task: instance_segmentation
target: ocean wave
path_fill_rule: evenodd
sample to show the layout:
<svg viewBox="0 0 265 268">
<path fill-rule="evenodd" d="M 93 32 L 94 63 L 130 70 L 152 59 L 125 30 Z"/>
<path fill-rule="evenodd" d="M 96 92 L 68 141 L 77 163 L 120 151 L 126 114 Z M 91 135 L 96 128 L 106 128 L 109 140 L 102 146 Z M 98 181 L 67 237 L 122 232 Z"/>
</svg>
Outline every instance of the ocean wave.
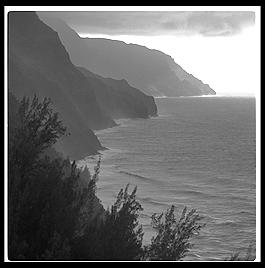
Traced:
<svg viewBox="0 0 265 268">
<path fill-rule="evenodd" d="M 232 227 L 240 225 L 239 224 L 239 223 L 233 220 L 219 220 L 215 221 L 215 223 L 216 225 L 227 226 L 227 225 Z"/>
<path fill-rule="evenodd" d="M 118 191 L 127 180 L 134 185 L 138 185 L 137 198 L 142 205 L 146 215 L 142 215 L 140 219 L 143 224 L 149 223 L 148 214 L 164 212 L 172 203 L 177 205 L 176 213 L 180 213 L 184 206 L 197 209 L 206 224 L 195 241 L 201 249 L 196 251 L 200 255 L 202 260 L 208 259 L 212 260 L 229 256 L 230 249 L 237 245 L 241 245 L 244 238 L 250 240 L 256 236 L 255 182 L 254 160 L 255 151 L 254 126 L 255 104 L 232 98 L 217 99 L 215 95 L 208 98 L 201 97 L 185 99 L 156 99 L 159 113 L 159 117 L 141 121 L 118 121 L 121 125 L 112 129 L 113 134 L 103 133 L 99 135 L 99 139 L 109 150 L 102 152 L 102 170 L 100 174 L 99 187 L 106 186 L 99 192 L 110 203 L 115 199 Z M 197 256 L 191 256 L 190 259 L 194 260 Z M 123 150 L 115 150 L 116 147 Z M 113 191 L 114 197 L 110 196 Z M 147 229 L 148 225 L 143 225 Z M 148 238 L 150 233 L 148 228 Z"/>
<path fill-rule="evenodd" d="M 203 215 L 203 217 L 207 220 L 208 220 L 214 224 L 219 226 L 222 225 L 237 226 L 241 224 L 238 221 L 230 219 L 226 219 L 218 218 L 213 216 L 207 215 Z"/>
<path fill-rule="evenodd" d="M 155 207 L 159 206 L 165 208 L 169 206 L 167 202 L 159 201 L 154 199 L 150 197 L 144 197 L 138 196 L 139 201 L 143 203 L 143 204 L 147 204 L 152 205 Z"/>
<path fill-rule="evenodd" d="M 154 181 L 150 178 L 146 177 L 133 173 L 132 173 L 125 171 L 119 171 L 119 173 L 127 175 L 141 180 L 151 182 L 149 181 Z"/>
<path fill-rule="evenodd" d="M 209 198 L 210 197 L 215 197 L 215 196 L 209 193 L 197 190 L 191 190 L 181 189 L 178 189 L 174 190 L 170 190 L 172 193 L 172 191 L 176 194 L 187 195 L 191 195 L 205 197 Z"/>
<path fill-rule="evenodd" d="M 147 219 L 151 218 L 151 215 L 149 215 L 145 213 L 141 213 L 140 216 L 142 218 L 149 218 Z"/>
<path fill-rule="evenodd" d="M 201 255 L 200 255 L 197 253 L 193 252 L 189 252 L 185 258 L 183 259 L 186 260 L 195 260 L 193 259 L 200 260 L 201 259 Z"/>
<path fill-rule="evenodd" d="M 238 212 L 237 213 L 237 214 L 242 215 L 251 215 L 253 214 L 249 211 L 240 211 Z"/>
</svg>

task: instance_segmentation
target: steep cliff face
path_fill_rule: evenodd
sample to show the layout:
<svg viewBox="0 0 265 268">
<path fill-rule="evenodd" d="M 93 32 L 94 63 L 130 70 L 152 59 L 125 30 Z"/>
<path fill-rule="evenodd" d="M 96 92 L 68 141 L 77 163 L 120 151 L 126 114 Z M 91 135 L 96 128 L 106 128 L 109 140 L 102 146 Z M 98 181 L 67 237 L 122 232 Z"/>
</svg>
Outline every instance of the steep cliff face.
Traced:
<svg viewBox="0 0 265 268">
<path fill-rule="evenodd" d="M 69 55 L 62 44 L 56 32 L 40 20 L 35 12 L 10 12 L 8 16 L 9 21 L 8 44 L 8 87 L 9 91 L 14 93 L 19 99 L 25 96 L 31 96 L 35 94 L 41 98 L 46 96 L 52 99 L 54 108 L 59 114 L 62 120 L 67 127 L 70 135 L 62 138 L 56 145 L 57 150 L 73 158 L 80 158 L 94 153 L 103 148 L 92 130 L 101 129 L 115 126 L 114 118 L 139 117 L 145 118 L 151 115 L 156 115 L 157 111 L 153 97 L 147 96 L 135 88 L 133 88 L 125 81 L 118 81 L 111 79 L 106 79 L 96 75 L 84 69 L 78 68 L 72 64 Z"/>
<path fill-rule="evenodd" d="M 180 80 L 184 82 L 184 81 L 188 81 L 191 85 L 197 88 L 201 91 L 202 94 L 200 95 L 215 95 L 216 93 L 208 84 L 204 84 L 202 81 L 195 77 L 191 74 L 187 73 L 181 66 L 176 63 L 175 62 L 172 58 L 168 58 L 168 61 L 169 65 L 171 68 L 175 73 Z"/>
<path fill-rule="evenodd" d="M 209 86 L 185 71 L 178 65 L 174 61 L 171 57 L 157 50 L 152 50 L 145 47 L 133 44 L 127 44 L 120 41 L 98 38 L 80 38 L 77 33 L 62 21 L 55 18 L 48 12 L 38 12 L 41 19 L 58 32 L 59 36 L 69 53 L 72 61 L 75 65 L 84 67 L 104 77 L 109 77 L 120 80 L 125 78 L 131 86 L 138 88 L 149 95 L 158 96 L 188 96 L 195 95 L 216 94 Z"/>
<path fill-rule="evenodd" d="M 58 111 L 63 121 L 71 135 L 63 138 L 57 145 L 59 150 L 73 158 L 78 158 L 89 153 L 94 153 L 102 147 L 91 129 L 99 129 L 114 126 L 115 122 L 111 118 L 102 111 L 97 102 L 93 90 L 88 87 L 86 78 L 71 62 L 69 56 L 64 47 L 61 43 L 57 33 L 38 19 L 37 15 L 33 12 L 10 12 L 8 15 L 9 22 L 8 41 L 8 89 L 12 92 L 19 98 L 25 95 L 30 96 L 36 94 L 40 97 L 48 96 L 52 99 L 55 110 Z"/>
<path fill-rule="evenodd" d="M 117 80 L 110 78 L 105 78 L 95 74 L 82 67 L 77 67 L 88 79 L 89 84 L 94 90 L 95 95 L 98 102 L 103 110 L 109 115 L 116 119 L 121 118 L 146 118 L 150 116 L 157 116 L 157 108 L 153 96 L 148 96 L 137 89 L 130 86 L 126 80 Z"/>
</svg>

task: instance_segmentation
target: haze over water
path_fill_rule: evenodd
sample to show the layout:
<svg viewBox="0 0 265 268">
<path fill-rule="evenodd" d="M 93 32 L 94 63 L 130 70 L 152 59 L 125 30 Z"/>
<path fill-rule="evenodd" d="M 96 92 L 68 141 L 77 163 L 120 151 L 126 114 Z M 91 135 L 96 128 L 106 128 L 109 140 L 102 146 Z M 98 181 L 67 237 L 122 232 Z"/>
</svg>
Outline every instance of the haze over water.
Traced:
<svg viewBox="0 0 265 268">
<path fill-rule="evenodd" d="M 206 225 L 201 231 L 200 235 L 194 240 L 195 246 L 186 260 L 210 260 L 225 259 L 238 250 L 245 250 L 250 244 L 255 244 L 255 226 L 256 222 L 255 195 L 256 180 L 255 171 L 256 160 L 255 143 L 255 98 L 227 97 L 190 97 L 186 98 L 157 98 L 158 118 L 127 120 L 119 120 L 120 126 L 96 132 L 103 146 L 110 149 L 103 152 L 101 169 L 98 184 L 98 195 L 105 207 L 111 206 L 114 202 L 119 190 L 128 183 L 138 186 L 137 195 L 144 209 L 140 219 L 145 231 L 145 243 L 149 241 L 154 232 L 150 227 L 150 216 L 154 213 L 164 212 L 173 203 L 180 214 L 184 206 L 197 209 L 204 218 Z M 87 164 L 92 167 L 97 159 L 86 158 L 78 164 Z"/>
</svg>

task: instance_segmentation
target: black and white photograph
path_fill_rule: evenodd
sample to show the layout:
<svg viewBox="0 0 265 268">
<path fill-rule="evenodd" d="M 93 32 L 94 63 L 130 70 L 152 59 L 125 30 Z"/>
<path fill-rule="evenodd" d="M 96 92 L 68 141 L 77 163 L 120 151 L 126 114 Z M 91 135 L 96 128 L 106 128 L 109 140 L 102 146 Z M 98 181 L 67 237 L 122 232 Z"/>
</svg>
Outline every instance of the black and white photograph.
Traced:
<svg viewBox="0 0 265 268">
<path fill-rule="evenodd" d="M 260 216 L 260 133 L 261 45 L 260 6 L 5 6 L 4 52 L 5 98 L 4 150 L 5 221 L 4 232 L 5 262 L 218 262 L 261 262 L 260 242 L 261 232 Z"/>
</svg>

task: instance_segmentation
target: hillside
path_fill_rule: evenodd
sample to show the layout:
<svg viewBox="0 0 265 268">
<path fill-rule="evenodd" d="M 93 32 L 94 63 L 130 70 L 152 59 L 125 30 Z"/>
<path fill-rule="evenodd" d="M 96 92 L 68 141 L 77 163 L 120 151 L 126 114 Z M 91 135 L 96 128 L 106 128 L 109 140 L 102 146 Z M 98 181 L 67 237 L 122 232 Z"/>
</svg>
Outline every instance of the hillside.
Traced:
<svg viewBox="0 0 265 268">
<path fill-rule="evenodd" d="M 157 109 L 156 105 L 152 96 L 148 96 L 137 89 L 130 86 L 126 80 L 117 80 L 110 78 L 105 78 L 98 75 L 94 74 L 83 67 L 77 67 L 88 79 L 90 86 L 95 89 L 94 91 L 97 100 L 102 110 L 115 119 L 124 118 L 147 118 L 150 116 L 157 116 Z"/>
<path fill-rule="evenodd" d="M 149 49 L 146 47 L 134 44 L 126 44 L 125 42 L 100 38 L 81 38 L 77 33 L 61 20 L 56 18 L 49 12 L 38 12 L 39 16 L 44 22 L 57 31 L 62 42 L 65 46 L 70 55 L 72 61 L 75 65 L 84 67 L 93 72 L 105 77 L 109 77 L 120 80 L 123 79 L 127 80 L 130 85 L 141 90 L 149 95 L 158 96 L 183 96 L 202 95 L 215 94 L 214 90 L 195 77 L 184 70 L 168 55 L 160 51 Z"/>
<path fill-rule="evenodd" d="M 119 95 L 110 93 L 111 88 L 104 83 L 104 87 L 108 93 L 104 93 L 99 82 L 95 75 L 90 77 L 82 73 L 71 61 L 69 55 L 56 32 L 48 26 L 42 22 L 34 12 L 10 12 L 8 16 L 9 21 L 8 44 L 8 88 L 19 100 L 24 96 L 32 96 L 35 94 L 40 97 L 49 97 L 52 99 L 54 108 L 59 114 L 61 119 L 67 127 L 69 135 L 62 138 L 56 145 L 58 150 L 73 158 L 81 158 L 89 154 L 93 154 L 103 148 L 92 130 L 102 129 L 115 126 L 116 124 L 112 117 L 147 117 L 154 114 L 148 110 L 156 109 L 153 98 L 142 94 L 143 102 L 129 97 L 128 93 L 124 94 L 125 101 L 120 101 L 124 98 L 122 89 L 119 91 Z M 103 101 L 103 97 L 107 94 L 112 95 L 112 100 L 115 102 L 111 109 L 107 99 Z M 139 95 L 139 93 L 132 93 L 132 95 Z M 99 95 L 102 96 L 99 103 Z M 114 100 L 118 95 L 118 100 Z M 152 108 L 148 108 L 150 104 Z"/>
</svg>

